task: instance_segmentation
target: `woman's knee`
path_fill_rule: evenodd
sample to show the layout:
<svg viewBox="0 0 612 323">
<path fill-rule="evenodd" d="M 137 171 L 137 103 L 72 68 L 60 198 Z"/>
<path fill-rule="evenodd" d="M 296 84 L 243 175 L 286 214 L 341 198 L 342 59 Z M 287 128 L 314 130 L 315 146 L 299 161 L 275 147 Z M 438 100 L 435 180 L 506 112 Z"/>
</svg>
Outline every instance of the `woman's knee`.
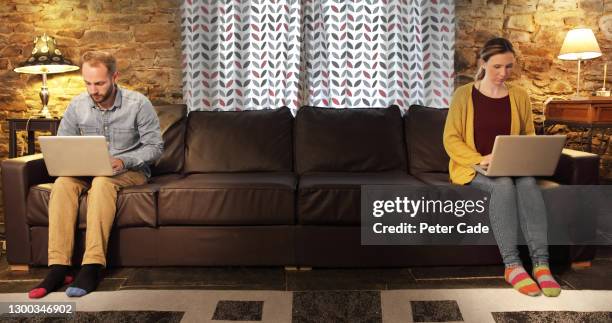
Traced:
<svg viewBox="0 0 612 323">
<path fill-rule="evenodd" d="M 498 188 L 512 188 L 514 187 L 514 183 L 511 177 L 495 177 L 493 178 L 492 179 L 492 183 L 493 187 Z"/>
<path fill-rule="evenodd" d="M 511 177 L 497 177 L 492 179 L 491 184 L 492 189 L 491 194 L 498 195 L 512 195 L 516 192 L 514 183 Z"/>
<path fill-rule="evenodd" d="M 517 186 L 529 186 L 533 187 L 537 186 L 536 178 L 528 176 L 530 177 L 517 177 L 515 181 Z"/>
</svg>

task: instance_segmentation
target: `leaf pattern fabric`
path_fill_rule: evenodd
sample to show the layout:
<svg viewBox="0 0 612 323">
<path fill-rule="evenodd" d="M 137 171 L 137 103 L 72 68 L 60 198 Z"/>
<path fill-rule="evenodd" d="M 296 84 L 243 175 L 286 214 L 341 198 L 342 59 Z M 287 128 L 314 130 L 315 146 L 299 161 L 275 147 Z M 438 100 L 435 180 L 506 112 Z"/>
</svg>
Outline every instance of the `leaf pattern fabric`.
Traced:
<svg viewBox="0 0 612 323">
<path fill-rule="evenodd" d="M 182 11 L 183 86 L 185 100 L 190 110 L 238 110 L 289 107 L 294 110 L 303 105 L 344 108 L 363 107 L 384 107 L 394 104 L 405 110 L 411 103 L 441 108 L 447 107 L 453 90 L 455 21 L 453 1 L 364 0 L 360 1 L 326 0 L 238 0 L 191 0 L 183 2 Z"/>
</svg>

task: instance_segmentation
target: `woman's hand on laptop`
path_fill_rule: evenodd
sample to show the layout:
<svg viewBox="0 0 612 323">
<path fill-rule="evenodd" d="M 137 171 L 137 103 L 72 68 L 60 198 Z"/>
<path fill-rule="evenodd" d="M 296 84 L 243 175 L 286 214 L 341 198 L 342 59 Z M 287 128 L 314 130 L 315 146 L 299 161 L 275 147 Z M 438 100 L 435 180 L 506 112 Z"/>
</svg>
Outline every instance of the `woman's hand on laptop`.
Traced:
<svg viewBox="0 0 612 323">
<path fill-rule="evenodd" d="M 487 169 L 490 163 L 492 158 L 492 154 L 487 154 L 489 155 L 484 156 L 482 160 L 479 164 L 483 169 Z"/>
<path fill-rule="evenodd" d="M 111 158 L 111 164 L 113 171 L 114 172 L 116 173 L 124 169 L 124 164 L 122 160 L 120 159 L 115 158 Z"/>
</svg>

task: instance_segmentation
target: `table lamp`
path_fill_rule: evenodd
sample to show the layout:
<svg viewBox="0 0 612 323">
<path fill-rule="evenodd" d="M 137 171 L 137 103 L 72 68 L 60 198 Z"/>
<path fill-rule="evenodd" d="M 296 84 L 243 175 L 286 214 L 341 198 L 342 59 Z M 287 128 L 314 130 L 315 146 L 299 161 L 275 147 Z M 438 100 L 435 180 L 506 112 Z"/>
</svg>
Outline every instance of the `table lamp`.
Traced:
<svg viewBox="0 0 612 323">
<path fill-rule="evenodd" d="M 576 91 L 575 97 L 570 98 L 575 100 L 586 99 L 586 97 L 580 97 L 580 83 L 581 61 L 600 57 L 602 54 L 594 34 L 592 30 L 588 28 L 575 28 L 568 32 L 565 38 L 559 54 L 558 58 L 562 60 L 578 60 L 578 69 Z"/>
<path fill-rule="evenodd" d="M 57 47 L 55 39 L 45 34 L 41 36 L 34 39 L 34 47 L 30 57 L 18 67 L 14 69 L 14 72 L 32 74 L 42 74 L 43 80 L 41 90 L 39 94 L 43 107 L 37 116 L 43 118 L 52 118 L 47 105 L 49 100 L 49 92 L 47 86 L 47 74 L 62 73 L 80 69 L 69 60 L 63 57 L 62 53 Z"/>
</svg>

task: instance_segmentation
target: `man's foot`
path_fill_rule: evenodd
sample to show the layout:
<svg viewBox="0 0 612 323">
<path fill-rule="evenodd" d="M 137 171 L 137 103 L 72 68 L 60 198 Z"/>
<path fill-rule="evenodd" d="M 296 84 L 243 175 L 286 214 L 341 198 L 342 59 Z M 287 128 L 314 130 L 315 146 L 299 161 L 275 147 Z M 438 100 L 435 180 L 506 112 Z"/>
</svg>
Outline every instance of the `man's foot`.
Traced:
<svg viewBox="0 0 612 323">
<path fill-rule="evenodd" d="M 513 288 L 526 295 L 531 296 L 537 296 L 541 294 L 541 292 L 538 286 L 534 280 L 527 273 L 522 265 L 516 265 L 514 266 L 506 267 L 504 276 L 506 281 L 511 284 Z"/>
<path fill-rule="evenodd" d="M 561 288 L 552 275 L 549 268 L 548 264 L 541 264 L 535 266 L 533 270 L 533 275 L 536 279 L 541 289 L 543 294 L 548 297 L 556 297 L 561 293 Z"/>
<path fill-rule="evenodd" d="M 80 297 L 85 295 L 93 291 L 97 288 L 98 284 L 101 279 L 102 270 L 104 266 L 100 264 L 87 264 L 83 265 L 76 278 L 73 284 L 68 287 L 66 291 L 67 296 L 72 297 Z"/>
<path fill-rule="evenodd" d="M 64 265 L 50 265 L 50 271 L 42 282 L 28 293 L 29 298 L 34 299 L 41 298 L 50 293 L 58 289 L 64 285 L 69 284 L 73 281 L 74 277 L 70 273 L 70 266 Z"/>
</svg>

